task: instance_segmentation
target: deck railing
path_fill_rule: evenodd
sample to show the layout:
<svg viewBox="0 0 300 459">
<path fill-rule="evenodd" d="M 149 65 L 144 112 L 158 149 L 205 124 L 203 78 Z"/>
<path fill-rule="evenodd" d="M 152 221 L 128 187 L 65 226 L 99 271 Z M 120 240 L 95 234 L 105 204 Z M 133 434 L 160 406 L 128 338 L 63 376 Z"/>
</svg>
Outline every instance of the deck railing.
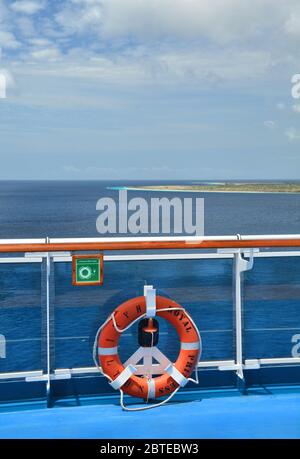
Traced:
<svg viewBox="0 0 300 459">
<path fill-rule="evenodd" d="M 24 379 L 28 382 L 46 381 L 48 397 L 51 392 L 51 384 L 53 380 L 69 379 L 76 375 L 98 373 L 94 366 L 82 366 L 58 367 L 53 363 L 55 350 L 53 340 L 57 339 L 53 330 L 54 317 L 52 307 L 55 278 L 53 271 L 57 264 L 67 264 L 71 269 L 72 253 L 77 252 L 103 252 L 105 266 L 114 262 L 124 263 L 155 262 L 155 270 L 159 263 L 186 261 L 191 263 L 197 260 L 203 264 L 192 267 L 196 284 L 200 281 L 205 270 L 204 262 L 210 260 L 221 261 L 227 260 L 231 263 L 232 277 L 232 299 L 234 324 L 232 328 L 234 352 L 231 359 L 222 359 L 200 360 L 199 369 L 213 369 L 235 372 L 242 386 L 245 380 L 244 374 L 246 370 L 256 370 L 263 366 L 296 365 L 300 364 L 300 349 L 292 354 L 273 357 L 258 355 L 247 359 L 245 340 L 246 332 L 251 334 L 251 330 L 244 326 L 244 300 L 243 289 L 248 288 L 244 273 L 251 272 L 259 260 L 269 260 L 271 273 L 275 259 L 277 264 L 275 278 L 281 275 L 280 260 L 299 260 L 290 271 L 291 285 L 286 278 L 280 285 L 284 291 L 283 300 L 287 313 L 291 310 L 295 321 L 290 328 L 294 333 L 291 337 L 291 344 L 295 347 L 300 339 L 300 281 L 295 272 L 299 265 L 300 276 L 300 251 L 291 249 L 300 247 L 300 235 L 256 236 L 235 235 L 237 236 L 183 237 L 128 238 L 42 239 L 12 240 L 0 240 L 0 265 L 41 264 L 44 273 L 42 285 L 45 311 L 42 324 L 44 336 L 45 367 L 40 369 L 29 369 L 22 371 L 1 371 L 1 364 L 10 352 L 9 345 L 10 339 L 5 339 L 9 327 L 1 325 L 1 272 L 0 270 L 0 380 Z M 255 318 L 256 310 L 251 311 L 257 323 L 265 323 L 263 306 L 257 313 L 259 317 Z M 5 321 L 9 314 L 9 297 L 5 297 Z M 88 287 L 78 288 L 72 293 L 73 297 L 80 291 L 82 296 Z M 271 274 L 269 280 L 272 290 L 274 286 Z M 275 248 L 285 248 L 290 250 L 271 251 Z M 214 277 L 214 270 L 210 267 L 210 277 Z M 99 302 L 101 302 L 101 287 L 99 287 Z M 222 313 L 216 307 L 215 316 Z M 278 330 L 286 330 L 290 327 L 278 327 Z M 282 269 L 286 269 L 290 263 L 286 263 Z M 259 290 L 255 297 L 259 302 Z M 197 292 L 193 297 L 197 304 Z M 172 298 L 177 301 L 176 292 Z M 104 321 L 106 317 L 103 315 L 100 320 Z M 158 280 L 161 273 L 157 272 Z M 211 330 L 217 334 L 218 330 Z M 180 292 L 184 290 L 183 284 Z M 117 283 L 119 279 L 113 279 Z M 70 314 L 70 324 L 72 319 Z"/>
<path fill-rule="evenodd" d="M 212 236 L 200 237 L 196 236 L 184 237 L 162 237 L 134 238 L 130 237 L 120 238 L 92 238 L 70 239 L 52 238 L 25 240 L 0 240 L 0 253 L 37 252 L 80 251 L 107 251 L 137 250 L 139 251 L 150 250 L 199 249 L 245 248 L 251 248 L 300 247 L 300 235 L 278 235 L 274 236 L 262 235 L 258 236 L 248 235 L 238 235 L 234 236 Z"/>
</svg>

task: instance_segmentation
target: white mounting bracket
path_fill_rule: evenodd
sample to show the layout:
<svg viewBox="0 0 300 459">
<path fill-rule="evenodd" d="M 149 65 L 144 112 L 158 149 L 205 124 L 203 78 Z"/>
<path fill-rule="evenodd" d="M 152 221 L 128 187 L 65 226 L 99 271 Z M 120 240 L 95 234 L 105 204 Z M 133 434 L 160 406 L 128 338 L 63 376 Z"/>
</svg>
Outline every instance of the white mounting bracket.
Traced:
<svg viewBox="0 0 300 459">
<path fill-rule="evenodd" d="M 129 365 L 137 365 L 143 359 L 143 364 L 139 366 L 135 374 L 142 375 L 150 377 L 154 374 L 163 374 L 168 366 L 173 363 L 156 347 L 140 347 L 124 364 L 125 369 Z M 159 364 L 153 364 L 153 357 Z"/>
<path fill-rule="evenodd" d="M 243 272 L 250 270 L 253 268 L 254 260 L 254 249 L 251 249 L 245 253 L 245 251 L 241 249 L 235 255 L 236 258 L 237 256 L 238 262 L 237 267 L 240 273 Z M 245 254 L 249 254 L 249 259 L 244 258 Z"/>
<path fill-rule="evenodd" d="M 152 285 L 145 285 L 144 288 L 144 295 L 146 299 L 146 317 L 148 318 L 155 317 L 156 315 L 156 289 L 154 289 Z"/>
</svg>

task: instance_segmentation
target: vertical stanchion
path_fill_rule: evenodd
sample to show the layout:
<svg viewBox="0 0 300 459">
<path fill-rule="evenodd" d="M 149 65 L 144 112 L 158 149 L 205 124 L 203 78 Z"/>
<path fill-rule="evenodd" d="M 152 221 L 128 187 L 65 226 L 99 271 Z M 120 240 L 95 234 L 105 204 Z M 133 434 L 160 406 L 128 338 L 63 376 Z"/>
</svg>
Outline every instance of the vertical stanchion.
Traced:
<svg viewBox="0 0 300 459">
<path fill-rule="evenodd" d="M 47 406 L 50 407 L 51 405 L 51 380 L 50 376 L 51 370 L 50 347 L 50 286 L 51 264 L 50 255 L 48 251 L 46 261 L 46 338 L 47 344 L 46 348 L 47 358 L 47 380 L 46 384 Z"/>
<path fill-rule="evenodd" d="M 250 252 L 250 260 L 243 259 L 241 251 L 234 253 L 234 267 L 235 275 L 234 279 L 235 285 L 234 293 L 235 313 L 236 344 L 236 364 L 237 384 L 238 388 L 241 392 L 245 392 L 246 388 L 245 380 L 243 370 L 244 367 L 243 362 L 243 338 L 242 315 L 242 273 L 249 270 L 253 268 L 253 249 Z"/>
</svg>

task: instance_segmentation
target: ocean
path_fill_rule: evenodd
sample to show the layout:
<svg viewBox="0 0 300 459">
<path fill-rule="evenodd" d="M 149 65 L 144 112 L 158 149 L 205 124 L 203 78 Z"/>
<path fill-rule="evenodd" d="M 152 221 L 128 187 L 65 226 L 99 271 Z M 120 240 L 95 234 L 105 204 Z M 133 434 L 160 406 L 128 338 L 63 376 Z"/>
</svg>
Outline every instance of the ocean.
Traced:
<svg viewBox="0 0 300 459">
<path fill-rule="evenodd" d="M 117 200 L 118 192 L 109 188 L 145 184 L 145 182 L 81 181 L 0 181 L 0 238 L 24 238 L 57 237 L 93 237 L 100 236 L 96 228 L 96 220 L 99 214 L 96 208 L 97 201 L 102 197 L 111 197 Z M 291 234 L 300 233 L 300 194 L 206 193 L 178 193 L 179 197 L 203 197 L 205 201 L 205 235 L 258 234 Z M 128 191 L 128 198 L 141 197 L 148 199 L 161 196 L 173 198 L 176 193 L 172 192 Z M 146 184 L 156 185 L 155 181 Z M 179 182 L 185 184 L 194 182 Z"/>
</svg>

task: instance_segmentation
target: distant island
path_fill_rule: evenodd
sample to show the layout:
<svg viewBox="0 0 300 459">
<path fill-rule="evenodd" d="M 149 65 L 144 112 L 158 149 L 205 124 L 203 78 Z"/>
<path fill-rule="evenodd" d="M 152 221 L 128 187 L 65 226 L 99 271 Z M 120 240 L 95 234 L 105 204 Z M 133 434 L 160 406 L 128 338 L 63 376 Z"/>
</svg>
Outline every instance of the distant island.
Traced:
<svg viewBox="0 0 300 459">
<path fill-rule="evenodd" d="M 207 183 L 191 185 L 151 185 L 135 186 L 125 187 L 129 190 L 133 190 L 158 191 L 177 191 L 187 192 L 192 191 L 205 192 L 235 192 L 240 193 L 244 192 L 253 193 L 300 193 L 300 183 L 235 183 L 231 182 L 225 183 L 224 182 L 220 183 L 212 182 L 214 183 Z"/>
</svg>

